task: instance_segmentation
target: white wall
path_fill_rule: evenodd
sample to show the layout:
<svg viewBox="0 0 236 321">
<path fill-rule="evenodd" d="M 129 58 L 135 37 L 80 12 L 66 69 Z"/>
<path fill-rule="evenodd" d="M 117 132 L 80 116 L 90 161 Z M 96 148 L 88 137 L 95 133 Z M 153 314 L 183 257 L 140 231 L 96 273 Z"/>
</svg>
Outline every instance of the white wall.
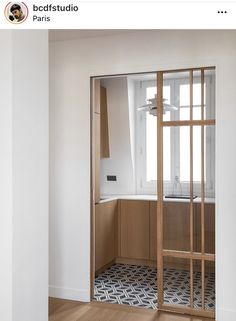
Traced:
<svg viewBox="0 0 236 321">
<path fill-rule="evenodd" d="M 5 310 L 1 311 L 1 316 L 4 321 L 44 321 L 48 320 L 48 189 L 48 47 L 48 38 L 47 31 L 19 31 L 0 31 L 1 43 L 4 43 L 3 52 L 7 50 L 7 55 L 1 63 L 5 64 L 1 70 L 1 84 L 2 76 L 6 76 L 6 82 L 1 89 L 1 120 L 6 121 L 0 131 L 5 130 L 6 136 L 0 140 L 0 150 L 4 152 L 5 158 L 1 159 L 0 171 L 5 171 L 0 181 L 6 182 L 4 196 L 6 196 L 3 214 L 3 227 L 1 221 L 1 228 L 5 229 L 4 241 L 5 247 L 3 253 L 1 250 L 1 258 L 6 259 L 2 267 L 8 266 L 8 273 L 3 269 L 6 279 L 1 285 L 1 296 L 4 291 L 6 296 L 1 303 L 6 303 Z M 2 214 L 2 201 L 1 206 L 1 216 Z"/>
<path fill-rule="evenodd" d="M 131 149 L 131 137 L 129 103 L 127 77 L 119 77 L 100 80 L 102 85 L 107 88 L 108 121 L 109 135 L 110 157 L 108 158 L 101 159 L 101 190 L 100 188 L 101 195 L 118 194 L 134 194 L 135 192 L 134 170 Z M 107 181 L 107 175 L 117 175 L 117 181 Z"/>
<path fill-rule="evenodd" d="M 133 180 L 133 188 L 135 193 L 137 192 L 136 189 L 136 165 L 135 148 L 136 144 L 135 139 L 136 117 L 136 110 L 137 110 L 135 90 L 135 81 L 127 77 L 128 96 L 129 114 L 129 128 L 130 132 L 131 160 L 132 164 Z"/>
<path fill-rule="evenodd" d="M 90 126 L 89 77 L 95 75 L 149 71 L 190 67 L 216 65 L 217 95 L 216 103 L 217 111 L 216 142 L 216 168 L 217 202 L 216 206 L 217 236 L 217 245 L 216 249 L 217 261 L 217 311 L 218 321 L 232 321 L 236 319 L 235 296 L 236 280 L 235 276 L 236 265 L 234 246 L 236 240 L 235 231 L 236 221 L 235 208 L 236 191 L 235 187 L 236 175 L 235 167 L 236 147 L 236 128 L 235 124 L 236 114 L 235 104 L 236 100 L 235 80 L 236 66 L 236 31 L 160 31 L 156 30 L 106 37 L 78 40 L 80 41 L 60 42 L 51 44 L 50 56 L 51 72 L 51 146 L 52 150 L 51 159 L 51 204 L 50 209 L 51 223 L 50 254 L 51 252 L 50 275 L 51 293 L 66 298 L 73 297 L 77 299 L 89 298 L 90 274 L 90 147 Z"/>
<path fill-rule="evenodd" d="M 1 49 L 0 54 L 0 71 L 1 69 L 0 78 L 1 97 L 0 110 L 0 178 L 0 227 L 0 267 L 1 271 L 0 276 L 0 304 L 1 318 L 5 321 L 12 321 L 12 149 L 11 151 L 12 143 L 12 121 L 11 98 L 11 75 L 12 77 L 11 68 L 11 31 L 0 31 L 0 43 L 4 44 Z"/>
</svg>

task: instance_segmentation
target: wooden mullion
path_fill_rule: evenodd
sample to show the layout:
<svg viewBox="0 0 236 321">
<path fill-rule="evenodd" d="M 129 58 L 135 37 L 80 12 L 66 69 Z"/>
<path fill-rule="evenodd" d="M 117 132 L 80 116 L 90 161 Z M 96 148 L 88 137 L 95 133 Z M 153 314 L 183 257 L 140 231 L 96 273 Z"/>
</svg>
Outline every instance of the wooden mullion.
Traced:
<svg viewBox="0 0 236 321">
<path fill-rule="evenodd" d="M 205 174 L 204 161 L 205 159 L 204 138 L 204 126 L 202 123 L 201 128 L 201 250 L 202 254 L 205 254 L 205 182 L 204 184 L 205 178 Z M 202 290 L 201 288 L 202 298 L 202 308 L 204 311 L 205 307 L 205 264 L 203 258 L 201 263 L 202 269 L 202 278 L 201 282 Z M 201 71 L 201 120 L 204 121 L 204 68 L 202 68 Z"/>
<path fill-rule="evenodd" d="M 203 260 L 208 261 L 215 261 L 215 254 L 204 254 L 197 252 L 193 252 L 193 253 L 185 251 L 171 250 L 163 249 L 162 251 L 162 255 L 166 257 L 180 258 L 187 259 Z"/>
<path fill-rule="evenodd" d="M 163 72 L 157 72 L 157 138 L 158 136 L 157 143 L 158 160 L 157 165 L 157 194 L 158 198 L 157 207 L 157 265 L 158 295 L 158 307 L 160 308 L 163 304 L 164 299 L 163 280 L 163 257 L 162 253 L 163 245 L 163 128 L 161 124 L 163 115 Z"/>
<path fill-rule="evenodd" d="M 206 125 L 204 126 L 211 125 L 215 125 L 215 120 L 211 119 L 206 119 L 208 120 L 187 120 L 169 121 L 164 121 L 160 124 L 165 127 L 180 126 L 191 126 L 189 125 L 195 126 L 199 126 Z"/>
<path fill-rule="evenodd" d="M 194 125 L 190 124 L 190 251 L 192 255 L 193 253 L 193 126 Z M 190 91 L 190 122 L 192 122 L 193 118 L 193 70 L 190 70 L 189 75 L 190 87 L 189 85 Z M 193 260 L 191 257 L 190 262 L 190 307 L 192 308 L 194 307 L 193 298 L 194 294 L 193 283 Z"/>
</svg>

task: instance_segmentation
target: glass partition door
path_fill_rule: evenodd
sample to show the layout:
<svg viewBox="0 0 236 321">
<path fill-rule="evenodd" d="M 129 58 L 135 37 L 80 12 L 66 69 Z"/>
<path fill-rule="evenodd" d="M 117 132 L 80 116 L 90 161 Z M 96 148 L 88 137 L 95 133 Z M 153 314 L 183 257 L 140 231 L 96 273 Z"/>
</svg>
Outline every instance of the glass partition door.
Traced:
<svg viewBox="0 0 236 321">
<path fill-rule="evenodd" d="M 158 275 L 158 309 L 186 313 L 194 315 L 214 317 L 215 250 L 214 245 L 215 212 L 214 197 L 215 173 L 214 169 L 215 163 L 214 153 L 215 149 L 215 103 L 214 99 L 215 71 L 213 67 L 175 71 L 157 72 L 157 192 L 158 196 L 157 211 L 157 241 L 158 251 L 157 255 Z M 170 83 L 170 93 L 167 101 L 163 88 L 166 83 Z M 171 178 L 171 184 L 164 184 L 166 175 Z M 165 137 L 170 137 L 167 143 Z"/>
</svg>

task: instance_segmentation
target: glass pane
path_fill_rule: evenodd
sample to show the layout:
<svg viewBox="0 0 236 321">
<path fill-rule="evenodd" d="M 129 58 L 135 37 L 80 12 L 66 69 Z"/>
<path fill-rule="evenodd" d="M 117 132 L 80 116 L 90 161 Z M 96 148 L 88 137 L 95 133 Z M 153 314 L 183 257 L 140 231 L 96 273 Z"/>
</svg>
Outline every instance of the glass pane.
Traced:
<svg viewBox="0 0 236 321">
<path fill-rule="evenodd" d="M 147 87 L 146 92 L 146 100 L 155 98 L 157 93 L 157 91 L 156 86 L 149 86 L 151 87 Z"/>
<path fill-rule="evenodd" d="M 149 103 L 151 99 L 152 100 L 153 100 L 156 107 L 156 100 L 157 90 L 156 86 L 151 86 L 146 88 L 146 103 Z M 170 85 L 165 85 L 164 83 L 163 88 L 163 103 L 166 105 L 170 105 L 171 101 L 171 89 Z M 163 120 L 165 121 L 169 121 L 170 119 L 170 113 L 163 105 Z M 155 116 L 156 114 L 156 108 L 154 114 Z"/>
<path fill-rule="evenodd" d="M 169 197 L 172 196 L 176 196 L 175 198 L 183 199 L 187 199 L 187 203 L 190 193 L 190 126 L 170 126 L 164 127 L 163 132 L 164 139 L 163 140 L 163 160 L 164 186 L 164 195 Z"/>
<path fill-rule="evenodd" d="M 182 200 L 177 201 L 173 199 L 170 199 L 163 202 L 163 248 L 169 250 L 190 251 L 190 208 L 188 200 Z"/>
<path fill-rule="evenodd" d="M 179 119 L 182 120 L 189 120 L 190 118 L 190 87 L 189 83 L 182 83 L 184 84 L 180 84 L 179 91 L 179 112 Z"/>
<path fill-rule="evenodd" d="M 164 276 L 163 280 L 164 296 L 164 303 L 169 304 L 181 306 L 189 306 L 190 302 L 190 263 L 188 259 L 183 259 L 168 257 L 164 257 Z"/>
<path fill-rule="evenodd" d="M 193 231 L 194 237 L 193 248 L 194 252 L 199 252 L 200 254 L 202 250 L 201 249 L 201 204 L 199 200 L 198 200 L 197 204 L 195 201 L 194 206 L 194 224 Z"/>
<path fill-rule="evenodd" d="M 195 197 L 197 196 L 198 198 L 194 200 L 196 201 L 194 202 L 200 202 L 201 200 L 202 199 L 198 199 L 201 197 L 201 156 L 201 126 L 193 126 L 193 193 Z"/>
<path fill-rule="evenodd" d="M 171 178 L 171 141 L 170 137 L 171 129 L 170 127 L 164 127 L 163 130 L 163 162 L 164 166 L 163 167 L 163 171 L 164 181 L 166 182 L 170 182 Z"/>
<path fill-rule="evenodd" d="M 189 103 L 190 105 L 189 96 L 189 72 L 163 73 L 163 81 L 164 85 L 163 90 L 163 96 L 164 112 L 170 115 L 170 120 L 189 120 L 190 115 L 189 112 Z M 170 89 L 169 93 L 165 93 L 166 89 L 164 87 L 169 85 Z M 168 100 L 168 94 L 170 98 Z M 164 119 L 164 121 L 168 119 Z"/>
<path fill-rule="evenodd" d="M 205 261 L 205 309 L 208 310 L 214 310 L 215 308 L 215 262 Z"/>
<path fill-rule="evenodd" d="M 205 140 L 205 149 L 204 147 L 205 153 L 205 194 L 206 200 L 207 202 L 207 198 L 214 198 L 215 196 L 215 126 L 205 126 L 204 136 Z"/>
<path fill-rule="evenodd" d="M 146 180 L 150 182 L 157 179 L 157 117 L 150 115 L 147 111 L 146 116 Z"/>
<path fill-rule="evenodd" d="M 180 143 L 179 141 L 180 147 L 180 172 L 179 174 L 180 182 L 189 182 L 190 180 L 190 127 L 188 126 L 181 126 L 179 130 L 180 132 Z M 186 189 L 186 193 L 189 193 L 189 189 L 188 192 Z"/>
<path fill-rule="evenodd" d="M 215 119 L 215 70 L 213 69 L 211 70 L 205 70 L 204 73 L 205 91 L 205 109 L 206 107 L 205 115 L 205 119 Z"/>
<path fill-rule="evenodd" d="M 178 80 L 176 80 L 176 84 L 175 88 L 176 94 L 176 104 L 178 104 L 179 110 L 179 120 L 189 120 L 190 118 L 190 75 L 189 71 L 187 72 L 182 72 L 178 73 Z"/>
<path fill-rule="evenodd" d="M 215 70 L 211 69 L 213 70 L 205 70 L 204 73 L 204 108 L 203 119 L 215 119 Z M 193 119 L 196 120 L 200 120 L 201 118 L 202 89 L 201 84 L 201 70 L 197 70 L 193 72 Z"/>
<path fill-rule="evenodd" d="M 215 204 L 213 203 L 205 203 L 204 210 L 204 218 L 205 238 L 205 253 L 215 254 Z"/>
<path fill-rule="evenodd" d="M 215 204 L 213 203 L 205 203 L 204 206 L 204 223 L 205 245 L 205 253 L 211 254 L 215 254 Z M 201 241 L 201 203 L 195 203 L 194 206 L 194 251 L 197 252 L 202 252 Z"/>
<path fill-rule="evenodd" d="M 204 305 L 206 310 L 214 310 L 215 308 L 215 262 L 207 261 L 205 261 L 204 264 L 205 273 L 204 278 L 205 285 L 204 290 Z M 194 308 L 197 309 L 202 309 L 202 264 L 201 260 L 193 260 L 193 278 L 194 300 Z"/>
<path fill-rule="evenodd" d="M 201 120 L 201 70 L 195 70 L 197 71 L 193 71 L 193 120 Z M 205 104 L 206 98 L 205 94 L 206 86 L 204 82 L 204 116 L 205 114 Z"/>
<path fill-rule="evenodd" d="M 193 181 L 197 183 L 200 183 L 201 181 L 201 126 L 193 126 Z M 200 195 L 200 190 L 195 189 L 195 193 L 197 193 L 197 195 Z"/>
<path fill-rule="evenodd" d="M 202 309 L 202 281 L 201 264 L 201 260 L 193 260 L 193 296 L 194 308 L 197 309 Z"/>
<path fill-rule="evenodd" d="M 171 104 L 171 98 L 170 93 L 171 95 L 171 89 L 170 85 L 164 85 L 163 88 L 163 105 L 164 103 L 163 110 L 163 121 L 170 121 L 171 119 L 171 115 L 170 111 L 166 108 L 166 106 Z"/>
</svg>

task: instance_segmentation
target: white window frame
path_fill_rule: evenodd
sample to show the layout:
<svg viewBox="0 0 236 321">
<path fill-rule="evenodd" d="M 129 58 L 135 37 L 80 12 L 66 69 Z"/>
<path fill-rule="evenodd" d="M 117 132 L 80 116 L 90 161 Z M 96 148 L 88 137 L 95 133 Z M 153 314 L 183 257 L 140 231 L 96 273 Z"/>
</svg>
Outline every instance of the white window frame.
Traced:
<svg viewBox="0 0 236 321">
<path fill-rule="evenodd" d="M 146 112 L 141 112 L 136 110 L 136 194 L 156 194 L 157 182 L 156 180 L 149 182 L 146 181 Z M 205 152 L 211 156 L 206 158 L 206 178 L 205 193 L 206 197 L 214 197 L 215 175 L 215 164 L 210 163 L 214 161 L 215 149 L 214 151 L 215 145 L 210 142 L 215 141 L 215 135 L 213 130 L 208 130 L 205 140 L 206 143 Z M 173 185 L 176 174 L 176 169 L 179 165 L 179 155 L 180 150 L 179 143 L 179 130 L 172 127 L 170 135 L 172 144 L 171 145 L 171 177 L 170 181 L 164 181 L 164 188 L 165 194 L 171 194 L 173 190 Z M 206 111 L 211 118 L 213 116 L 215 101 L 214 77 L 210 76 L 205 76 L 206 90 Z M 156 81 L 140 81 L 136 83 L 136 108 L 146 103 L 146 88 L 156 86 Z M 189 79 L 185 78 L 175 79 L 168 79 L 164 81 L 164 85 L 169 85 L 172 87 L 171 92 L 171 104 L 175 104 L 176 98 L 176 88 L 180 88 L 180 84 L 189 84 Z M 189 182 L 181 181 L 182 194 L 189 194 Z M 194 181 L 194 194 L 200 197 L 201 187 L 200 182 Z M 178 120 L 178 112 L 176 112 L 177 117 L 171 112 L 171 120 Z M 201 83 L 200 79 L 194 78 L 194 83 Z"/>
</svg>

